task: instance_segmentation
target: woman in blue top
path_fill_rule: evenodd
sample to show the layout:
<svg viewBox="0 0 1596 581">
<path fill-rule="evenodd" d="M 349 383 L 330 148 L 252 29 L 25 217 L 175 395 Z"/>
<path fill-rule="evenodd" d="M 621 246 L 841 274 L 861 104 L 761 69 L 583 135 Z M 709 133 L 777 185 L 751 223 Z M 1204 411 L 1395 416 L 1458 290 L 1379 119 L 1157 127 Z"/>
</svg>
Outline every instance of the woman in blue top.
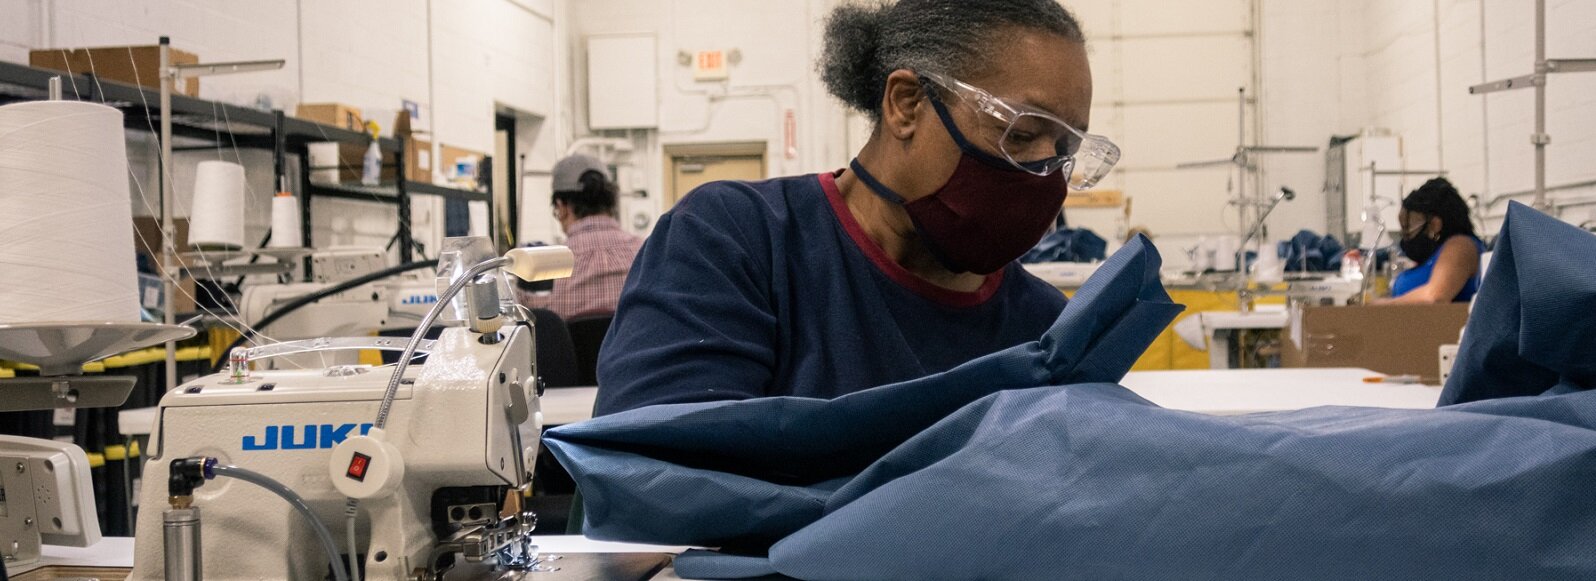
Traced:
<svg viewBox="0 0 1596 581">
<path fill-rule="evenodd" d="M 1060 210 L 1068 188 L 1092 186 L 1120 158 L 1109 140 L 1085 133 L 1093 92 L 1081 26 L 1056 0 L 901 0 L 890 4 L 843 4 L 828 18 L 820 72 L 831 94 L 876 122 L 870 139 L 846 170 L 754 182 L 715 182 L 697 189 L 662 217 L 634 263 L 599 359 L 598 415 L 651 405 L 791 395 L 825 398 L 947 370 L 980 356 L 1038 338 L 1064 309 L 1063 295 L 1013 262 L 1041 238 Z"/>
<path fill-rule="evenodd" d="M 1399 275 L 1392 283 L 1392 298 L 1383 302 L 1389 304 L 1432 304 L 1470 301 L 1478 289 L 1480 256 L 1486 247 L 1477 236 L 1466 204 L 1454 186 L 1444 178 L 1434 178 L 1404 198 L 1399 218 L 1403 230 L 1400 246 L 1404 255 L 1418 265 Z"/>
</svg>

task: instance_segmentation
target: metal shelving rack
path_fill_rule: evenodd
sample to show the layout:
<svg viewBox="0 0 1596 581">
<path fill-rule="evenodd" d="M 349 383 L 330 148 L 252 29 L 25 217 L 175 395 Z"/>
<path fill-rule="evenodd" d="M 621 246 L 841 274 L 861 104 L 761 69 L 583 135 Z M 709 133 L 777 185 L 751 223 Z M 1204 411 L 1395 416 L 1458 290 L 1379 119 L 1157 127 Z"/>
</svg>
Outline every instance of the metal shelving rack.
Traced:
<svg viewBox="0 0 1596 581">
<path fill-rule="evenodd" d="M 1532 73 L 1526 75 L 1479 84 L 1469 87 L 1470 94 L 1477 95 L 1528 88 L 1533 88 L 1535 101 L 1534 130 L 1530 140 L 1534 148 L 1534 207 L 1544 211 L 1552 211 L 1553 207 L 1547 197 L 1549 189 L 1546 184 L 1546 151 L 1551 139 L 1546 127 L 1547 109 L 1547 87 L 1550 75 L 1564 73 L 1596 72 L 1596 58 L 1576 58 L 1554 59 L 1547 58 L 1547 11 L 1546 0 L 1536 0 L 1534 17 L 1535 59 Z M 1487 202 L 1491 204 L 1507 196 L 1500 196 Z"/>
<path fill-rule="evenodd" d="M 412 196 L 423 195 L 489 203 L 492 216 L 491 194 L 403 179 L 407 140 L 385 137 L 378 139 L 379 149 L 394 156 L 395 182 L 377 186 L 311 182 L 308 149 L 313 142 L 369 143 L 369 137 L 362 133 L 290 117 L 280 110 L 267 111 L 174 94 L 170 96 L 173 143 L 181 139 L 188 143 L 177 150 L 225 145 L 272 151 L 277 184 L 281 189 L 289 186 L 287 157 L 299 156 L 298 192 L 300 196 L 303 246 L 312 247 L 312 199 L 319 196 L 397 205 L 399 254 L 402 261 L 415 260 L 415 244 L 410 221 Z M 160 124 L 160 90 L 96 78 L 90 74 L 71 74 L 0 61 L 0 104 L 47 99 L 50 78 L 61 77 L 64 98 L 100 103 L 119 109 L 124 113 L 124 126 L 130 130 L 153 133 Z M 312 276 L 307 259 L 305 277 Z"/>
</svg>

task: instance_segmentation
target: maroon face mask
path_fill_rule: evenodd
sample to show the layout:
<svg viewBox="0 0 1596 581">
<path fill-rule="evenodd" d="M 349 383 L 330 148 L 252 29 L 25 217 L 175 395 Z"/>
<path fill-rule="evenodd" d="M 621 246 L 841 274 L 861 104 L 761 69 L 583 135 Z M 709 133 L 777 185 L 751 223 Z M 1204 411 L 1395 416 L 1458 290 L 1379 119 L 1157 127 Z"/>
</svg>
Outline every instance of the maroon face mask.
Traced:
<svg viewBox="0 0 1596 581">
<path fill-rule="evenodd" d="M 1036 245 L 1056 218 L 1066 197 L 1071 164 L 1050 175 L 1040 176 L 1017 168 L 1008 161 L 983 151 L 970 144 L 954 123 L 939 99 L 931 98 L 933 106 L 962 153 L 957 166 L 947 182 L 929 196 L 909 202 L 868 173 L 856 158 L 849 166 L 873 193 L 905 208 L 921 237 L 937 260 L 950 271 L 988 274 L 998 271 Z"/>
</svg>

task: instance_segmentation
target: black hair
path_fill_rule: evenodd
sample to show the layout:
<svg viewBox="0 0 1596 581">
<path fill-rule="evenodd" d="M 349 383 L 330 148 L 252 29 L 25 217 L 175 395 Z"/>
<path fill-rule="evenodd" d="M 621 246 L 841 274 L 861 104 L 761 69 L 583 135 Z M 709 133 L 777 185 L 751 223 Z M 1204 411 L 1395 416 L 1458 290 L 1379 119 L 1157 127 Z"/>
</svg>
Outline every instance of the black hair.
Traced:
<svg viewBox="0 0 1596 581">
<path fill-rule="evenodd" d="M 581 189 L 572 191 L 555 191 L 552 196 L 552 201 L 566 203 L 577 218 L 583 218 L 596 215 L 606 215 L 613 214 L 617 205 L 618 187 L 599 171 L 589 170 L 580 176 Z"/>
<path fill-rule="evenodd" d="M 1446 178 L 1435 178 L 1428 181 L 1408 195 L 1402 202 L 1402 208 L 1409 212 L 1440 218 L 1441 222 L 1440 239 L 1444 241 L 1454 235 L 1461 234 L 1477 237 L 1468 206 L 1455 187 Z"/>
<path fill-rule="evenodd" d="M 900 0 L 894 3 L 844 4 L 832 10 L 825 24 L 825 47 L 818 69 L 830 93 L 850 107 L 879 120 L 888 75 L 894 70 L 903 69 L 964 77 L 983 61 L 1002 52 L 994 37 L 1006 29 L 1018 27 L 1052 33 L 1081 44 L 1085 37 L 1075 17 L 1055 0 Z"/>
</svg>

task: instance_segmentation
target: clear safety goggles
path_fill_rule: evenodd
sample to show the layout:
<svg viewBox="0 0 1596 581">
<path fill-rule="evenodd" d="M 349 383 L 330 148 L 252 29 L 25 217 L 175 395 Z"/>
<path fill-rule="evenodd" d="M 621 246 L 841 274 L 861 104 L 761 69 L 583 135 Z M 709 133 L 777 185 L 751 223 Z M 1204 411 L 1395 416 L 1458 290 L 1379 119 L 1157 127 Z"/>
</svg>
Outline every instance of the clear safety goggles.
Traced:
<svg viewBox="0 0 1596 581">
<path fill-rule="evenodd" d="M 1073 171 L 1069 184 L 1076 190 L 1088 189 L 1105 177 L 1121 157 L 1120 149 L 1105 137 L 1082 132 L 1052 114 L 1029 106 L 1012 104 L 984 90 L 945 75 L 934 73 L 919 73 L 920 77 L 941 87 L 958 98 L 960 102 L 996 123 L 982 123 L 969 139 L 993 149 L 1016 168 L 1037 175 L 1050 175 L 1066 167 Z"/>
</svg>

